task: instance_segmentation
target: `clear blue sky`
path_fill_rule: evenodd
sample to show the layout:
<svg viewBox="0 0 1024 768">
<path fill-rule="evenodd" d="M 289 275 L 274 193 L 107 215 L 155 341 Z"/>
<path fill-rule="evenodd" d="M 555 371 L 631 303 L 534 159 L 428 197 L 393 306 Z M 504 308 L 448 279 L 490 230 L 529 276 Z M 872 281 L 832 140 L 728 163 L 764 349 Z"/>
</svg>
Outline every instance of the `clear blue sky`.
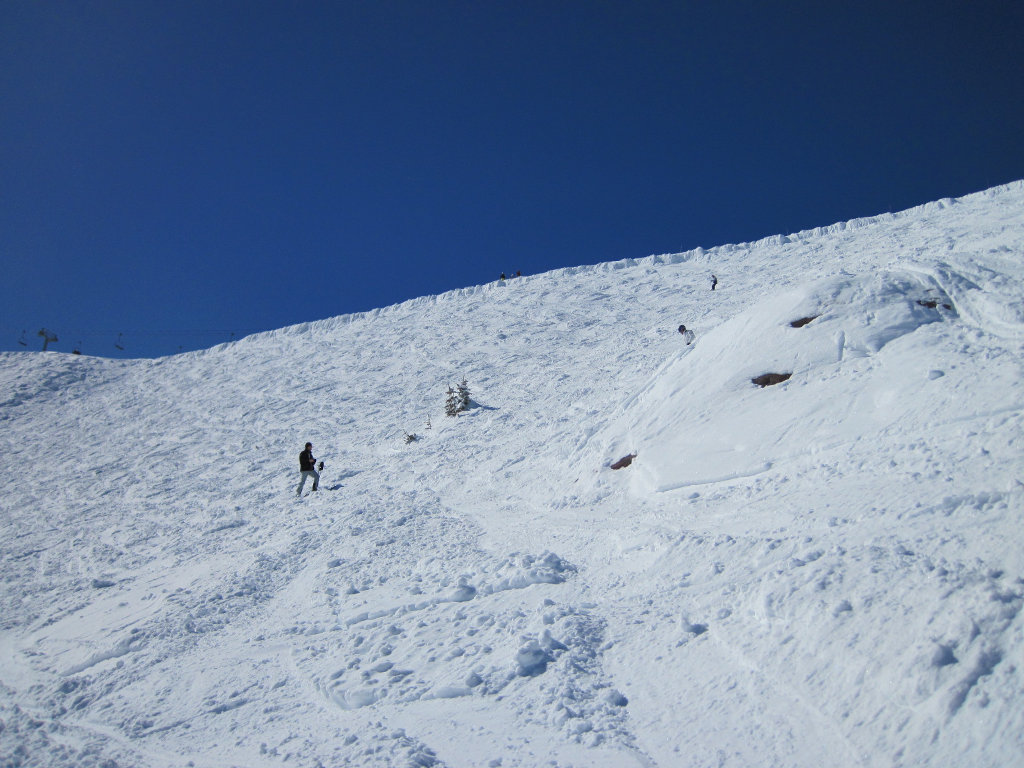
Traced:
<svg viewBox="0 0 1024 768">
<path fill-rule="evenodd" d="M 51 349 L 109 356 L 152 356 L 212 345 L 245 334 L 377 307 L 493 280 L 503 271 L 524 273 L 745 241 L 903 208 L 1024 178 L 1024 4 L 1017 2 L 645 2 L 371 0 L 320 2 L 241 0 L 1 0 L 0 10 L 0 350 L 40 349 L 39 328 L 51 328 L 61 339 Z"/>
</svg>

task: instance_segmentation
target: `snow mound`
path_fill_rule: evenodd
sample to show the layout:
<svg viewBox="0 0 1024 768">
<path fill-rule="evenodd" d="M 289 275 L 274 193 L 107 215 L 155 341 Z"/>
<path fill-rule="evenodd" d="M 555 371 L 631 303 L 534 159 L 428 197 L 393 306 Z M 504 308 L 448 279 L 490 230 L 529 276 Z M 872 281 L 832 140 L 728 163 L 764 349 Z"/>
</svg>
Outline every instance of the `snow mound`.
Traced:
<svg viewBox="0 0 1024 768">
<path fill-rule="evenodd" d="M 630 451 L 639 455 L 634 474 L 637 489 L 665 491 L 756 475 L 781 462 L 872 437 L 913 412 L 931 367 L 926 326 L 957 318 L 952 301 L 937 283 L 913 271 L 887 271 L 862 277 L 846 276 L 815 282 L 764 300 L 716 328 L 672 357 L 635 396 L 629 398 L 610 430 L 608 458 Z M 770 389 L 758 389 L 753 379 L 770 372 L 782 373 L 786 382 Z"/>
</svg>

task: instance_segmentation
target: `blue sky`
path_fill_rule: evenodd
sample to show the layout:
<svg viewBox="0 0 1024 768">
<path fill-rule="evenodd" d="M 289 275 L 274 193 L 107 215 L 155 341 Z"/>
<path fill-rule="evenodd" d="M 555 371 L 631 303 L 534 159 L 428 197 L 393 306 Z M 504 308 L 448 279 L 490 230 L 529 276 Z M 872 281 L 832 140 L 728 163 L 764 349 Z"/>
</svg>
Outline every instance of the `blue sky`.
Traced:
<svg viewBox="0 0 1024 768">
<path fill-rule="evenodd" d="M 525 273 L 753 240 L 969 193 L 1024 177 L 1024 4 L 1007 2 L 490 2 L 367 1 L 349 2 L 3 0 L 0 8 L 0 350 L 40 349 L 39 328 L 50 328 L 60 337 L 52 349 L 108 356 L 154 356 L 207 346 L 249 333 L 369 309 L 493 280 L 503 271 Z"/>
</svg>

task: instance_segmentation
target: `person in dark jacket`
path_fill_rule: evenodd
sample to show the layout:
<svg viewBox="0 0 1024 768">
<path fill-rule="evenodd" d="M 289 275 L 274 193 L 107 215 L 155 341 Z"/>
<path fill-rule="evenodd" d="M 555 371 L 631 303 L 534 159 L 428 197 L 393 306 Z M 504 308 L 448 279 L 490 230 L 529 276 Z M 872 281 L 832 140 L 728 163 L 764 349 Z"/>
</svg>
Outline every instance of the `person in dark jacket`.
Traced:
<svg viewBox="0 0 1024 768">
<path fill-rule="evenodd" d="M 316 461 L 312 452 L 312 444 L 307 442 L 304 450 L 299 454 L 301 476 L 301 480 L 298 487 L 297 493 L 301 496 L 307 477 L 311 477 L 313 481 L 312 491 L 317 491 L 320 477 L 316 467 Z"/>
</svg>

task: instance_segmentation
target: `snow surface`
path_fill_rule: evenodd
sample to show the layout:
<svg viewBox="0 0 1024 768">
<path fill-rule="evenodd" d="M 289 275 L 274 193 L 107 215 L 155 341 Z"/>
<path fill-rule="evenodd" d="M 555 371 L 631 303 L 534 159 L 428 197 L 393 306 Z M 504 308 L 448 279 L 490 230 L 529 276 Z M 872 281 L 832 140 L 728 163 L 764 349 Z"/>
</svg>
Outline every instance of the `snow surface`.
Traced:
<svg viewBox="0 0 1024 768">
<path fill-rule="evenodd" d="M 157 360 L 119 361 L 38 352 L 0 354 L 0 563 L 0 766 L 577 766 L 1024 766 L 1024 420 L 1024 182 L 954 200 L 749 244 L 555 271 L 254 336 L 210 350 Z M 327 465 L 318 493 L 297 497 L 298 454 L 307 439 Z M 472 407 L 454 419 L 443 415 L 446 390 L 466 377 Z M 783 383 L 758 388 L 751 379 L 766 373 L 791 374 Z M 689 347 L 676 330 L 682 322 L 697 333 Z M 631 465 L 614 471 L 608 465 L 633 453 Z"/>
</svg>

